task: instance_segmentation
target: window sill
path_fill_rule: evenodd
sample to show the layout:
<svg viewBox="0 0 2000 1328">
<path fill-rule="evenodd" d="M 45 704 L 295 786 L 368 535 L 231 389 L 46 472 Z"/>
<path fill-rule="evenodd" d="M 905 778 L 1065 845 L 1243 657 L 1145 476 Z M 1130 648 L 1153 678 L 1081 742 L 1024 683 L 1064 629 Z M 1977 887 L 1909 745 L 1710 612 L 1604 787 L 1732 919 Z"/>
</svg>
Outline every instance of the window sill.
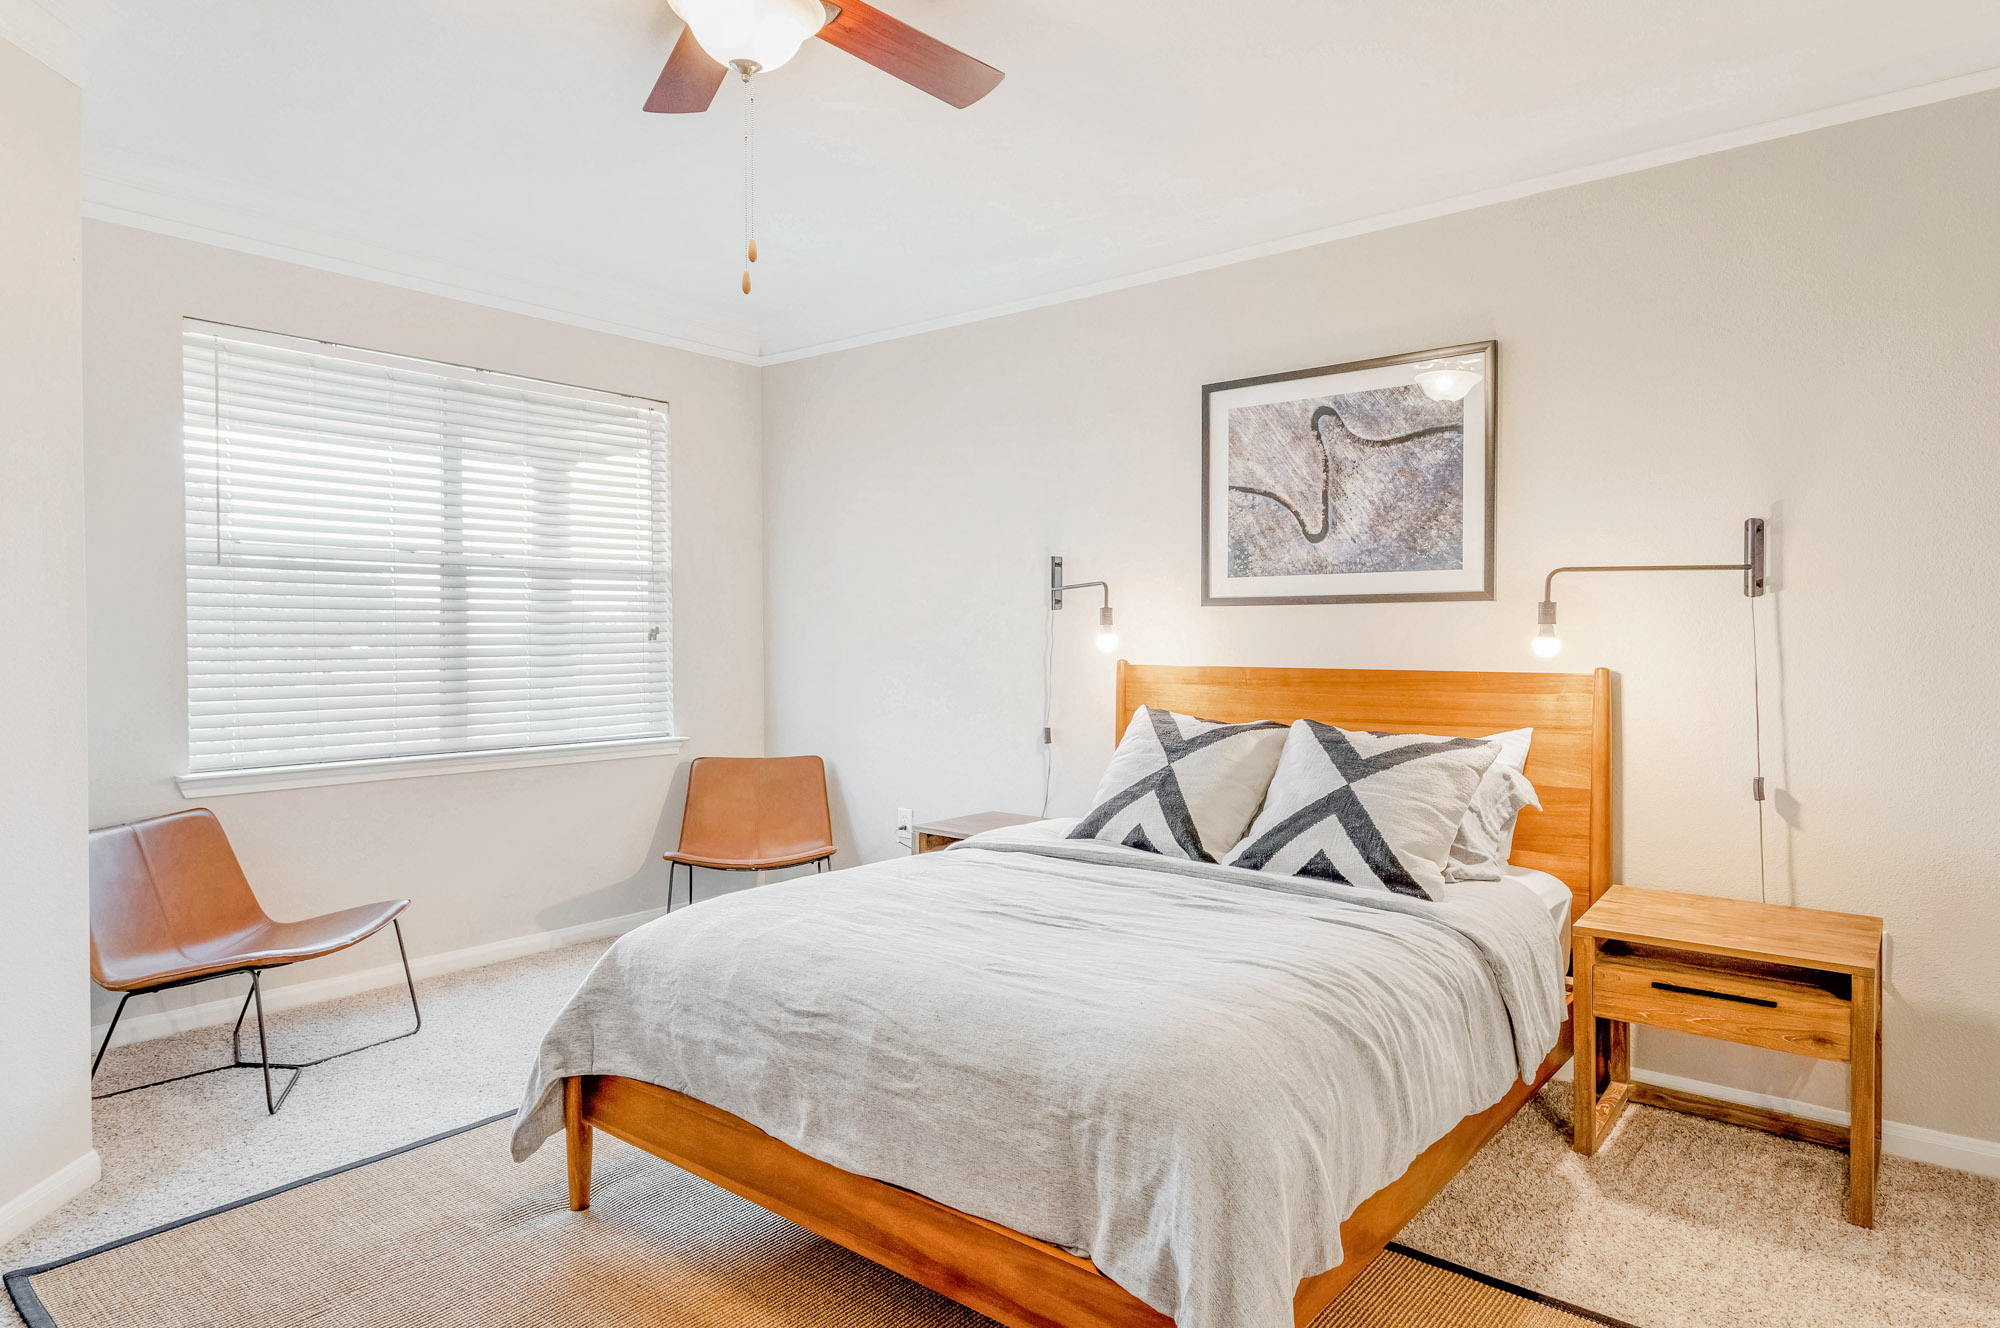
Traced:
<svg viewBox="0 0 2000 1328">
<path fill-rule="evenodd" d="M 183 797 L 231 794 L 516 768 L 677 754 L 688 740 L 685 735 L 606 742 L 569 744 L 477 752 L 397 757 L 303 765 L 191 773 L 175 776 Z"/>
</svg>

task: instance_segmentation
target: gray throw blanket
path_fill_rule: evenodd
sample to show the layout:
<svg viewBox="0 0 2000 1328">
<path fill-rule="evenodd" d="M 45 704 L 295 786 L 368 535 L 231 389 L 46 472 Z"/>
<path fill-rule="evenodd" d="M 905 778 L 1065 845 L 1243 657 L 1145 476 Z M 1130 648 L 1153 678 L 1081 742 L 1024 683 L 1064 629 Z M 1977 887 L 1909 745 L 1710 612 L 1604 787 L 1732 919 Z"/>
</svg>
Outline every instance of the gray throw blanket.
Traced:
<svg viewBox="0 0 2000 1328">
<path fill-rule="evenodd" d="M 1439 1137 L 1532 1074 L 1555 1042 L 1563 1015 L 1563 958 L 1549 913 L 1523 888 L 1489 881 L 1453 886 L 1436 902 L 1196 863 L 1060 836 L 1066 821 L 970 839 L 952 850 L 787 881 L 706 901 L 627 933 L 603 957 L 545 1035 L 514 1129 L 513 1154 L 524 1159 L 560 1130 L 563 1077 L 613 1073 L 669 1087 L 739 1116 L 808 1154 L 1089 1256 L 1107 1276 L 1185 1328 L 1290 1328 L 1296 1283 L 1341 1262 L 1338 1224 Z"/>
</svg>

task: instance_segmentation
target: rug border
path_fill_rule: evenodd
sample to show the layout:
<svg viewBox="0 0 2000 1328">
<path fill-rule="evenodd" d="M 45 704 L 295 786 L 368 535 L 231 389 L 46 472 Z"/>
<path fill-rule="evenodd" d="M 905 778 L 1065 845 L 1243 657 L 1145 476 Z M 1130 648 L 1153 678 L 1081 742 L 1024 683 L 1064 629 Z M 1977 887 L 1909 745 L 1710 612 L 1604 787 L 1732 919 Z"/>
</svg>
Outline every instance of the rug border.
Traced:
<svg viewBox="0 0 2000 1328">
<path fill-rule="evenodd" d="M 40 1301 L 30 1282 L 32 1278 L 269 1198 L 515 1117 L 518 1110 L 508 1110 L 348 1163 L 113 1240 L 75 1254 L 38 1265 L 7 1271 L 0 1280 L 27 1328 L 61 1328 Z"/>
<path fill-rule="evenodd" d="M 1547 1295 L 1496 1276 L 1490 1275 L 1393 1240 L 1385 1249 L 1511 1294 L 1519 1298 L 1570 1314 L 1609 1328 L 1638 1328 L 1631 1323 Z"/>
<path fill-rule="evenodd" d="M 459 1126 L 217 1206 L 149 1228 L 43 1264 L 7 1271 L 0 1280 L 27 1328 L 60 1328 L 30 1284 L 34 1277 L 294 1190 L 513 1118 L 518 1111 L 509 1110 Z M 1544 1294 L 1398 1242 L 1391 1242 L 1386 1248 L 1401 1255 L 1521 1298 L 1611 1328 L 1636 1328 L 1629 1323 Z"/>
</svg>

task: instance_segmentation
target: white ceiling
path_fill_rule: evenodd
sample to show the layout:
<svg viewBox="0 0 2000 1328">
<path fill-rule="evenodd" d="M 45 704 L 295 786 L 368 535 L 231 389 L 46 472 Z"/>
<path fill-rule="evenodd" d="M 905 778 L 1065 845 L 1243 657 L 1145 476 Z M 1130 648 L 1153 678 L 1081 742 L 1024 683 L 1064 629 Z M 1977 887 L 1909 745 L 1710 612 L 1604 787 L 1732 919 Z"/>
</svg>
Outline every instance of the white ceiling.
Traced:
<svg viewBox="0 0 2000 1328">
<path fill-rule="evenodd" d="M 1615 0 L 880 0 L 888 11 L 1008 72 L 999 89 L 971 109 L 956 111 L 817 41 L 758 83 L 760 259 L 754 296 L 739 294 L 741 92 L 731 79 L 705 116 L 654 116 L 639 109 L 680 28 L 663 0 L 123 0 L 123 20 L 91 47 L 85 107 L 89 213 L 573 321 L 755 359 L 778 357 L 1041 301 L 1451 206 L 2000 83 L 2000 5 L 1990 0 L 1686 0 L 1643 5 Z"/>
</svg>

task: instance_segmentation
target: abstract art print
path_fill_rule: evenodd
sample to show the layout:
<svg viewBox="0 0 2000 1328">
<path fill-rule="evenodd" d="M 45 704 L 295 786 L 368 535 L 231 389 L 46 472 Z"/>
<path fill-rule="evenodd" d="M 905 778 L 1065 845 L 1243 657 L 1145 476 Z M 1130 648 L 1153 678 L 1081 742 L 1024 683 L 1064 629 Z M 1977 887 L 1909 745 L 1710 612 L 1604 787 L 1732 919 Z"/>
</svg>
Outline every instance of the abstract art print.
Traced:
<svg viewBox="0 0 2000 1328">
<path fill-rule="evenodd" d="M 1203 393 L 1203 601 L 1204 605 L 1491 599 L 1496 342 L 1486 342 L 1205 386 Z"/>
</svg>

